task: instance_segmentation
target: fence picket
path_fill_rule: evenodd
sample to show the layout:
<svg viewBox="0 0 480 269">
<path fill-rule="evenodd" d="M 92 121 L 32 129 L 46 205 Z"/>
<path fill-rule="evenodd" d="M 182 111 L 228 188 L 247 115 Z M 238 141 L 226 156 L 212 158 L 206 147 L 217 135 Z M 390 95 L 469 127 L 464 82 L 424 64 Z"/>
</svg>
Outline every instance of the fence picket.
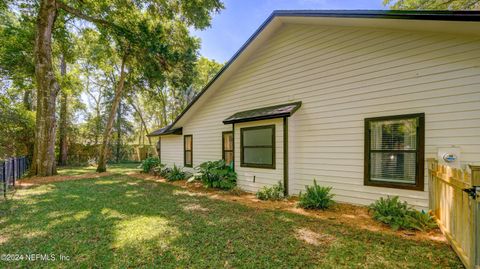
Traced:
<svg viewBox="0 0 480 269">
<path fill-rule="evenodd" d="M 466 190 L 477 186 L 477 182 L 474 179 L 480 175 L 480 167 L 470 166 L 472 173 L 465 170 L 452 168 L 445 165 L 438 164 L 437 160 L 430 158 L 428 167 L 430 198 L 429 205 L 438 223 L 440 228 L 464 264 L 467 269 L 480 269 L 480 253 L 478 253 L 480 248 L 480 236 L 478 232 L 480 221 L 477 216 L 480 215 L 480 197 L 470 197 Z"/>
</svg>

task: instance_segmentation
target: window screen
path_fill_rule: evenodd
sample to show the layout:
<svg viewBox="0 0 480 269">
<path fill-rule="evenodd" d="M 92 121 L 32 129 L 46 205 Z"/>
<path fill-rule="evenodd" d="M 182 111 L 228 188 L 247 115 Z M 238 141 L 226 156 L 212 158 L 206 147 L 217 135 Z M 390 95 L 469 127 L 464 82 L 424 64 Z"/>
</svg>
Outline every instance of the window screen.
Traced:
<svg viewBox="0 0 480 269">
<path fill-rule="evenodd" d="M 367 166 L 365 167 L 366 173 L 366 181 L 367 185 L 382 185 L 386 187 L 406 186 L 412 188 L 418 188 L 420 181 L 420 175 L 423 179 L 423 134 L 424 130 L 423 125 L 424 119 L 423 114 L 417 115 L 408 115 L 366 119 L 366 160 Z M 422 169 L 420 169 L 420 163 L 422 163 Z"/>
<path fill-rule="evenodd" d="M 264 126 L 244 128 L 241 129 L 241 166 L 247 167 L 270 168 L 275 169 L 275 125 L 267 125 L 269 126 Z"/>
</svg>

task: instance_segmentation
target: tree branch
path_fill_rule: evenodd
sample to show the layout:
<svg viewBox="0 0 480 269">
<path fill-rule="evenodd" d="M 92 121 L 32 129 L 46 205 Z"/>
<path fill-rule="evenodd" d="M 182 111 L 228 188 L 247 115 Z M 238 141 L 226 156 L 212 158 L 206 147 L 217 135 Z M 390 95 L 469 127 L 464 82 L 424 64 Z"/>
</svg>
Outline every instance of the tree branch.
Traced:
<svg viewBox="0 0 480 269">
<path fill-rule="evenodd" d="M 57 8 L 59 8 L 77 17 L 91 22 L 97 24 L 102 25 L 108 27 L 115 26 L 114 24 L 108 21 L 103 19 L 97 18 L 87 15 L 76 9 L 62 2 L 57 0 L 56 3 Z"/>
</svg>

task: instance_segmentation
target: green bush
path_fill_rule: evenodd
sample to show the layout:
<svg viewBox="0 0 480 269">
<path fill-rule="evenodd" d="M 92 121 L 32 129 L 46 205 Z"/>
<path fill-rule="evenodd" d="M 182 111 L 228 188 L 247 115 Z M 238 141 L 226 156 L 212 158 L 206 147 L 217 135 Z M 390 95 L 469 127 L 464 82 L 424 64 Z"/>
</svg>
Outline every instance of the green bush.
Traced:
<svg viewBox="0 0 480 269">
<path fill-rule="evenodd" d="M 144 173 L 148 173 L 152 171 L 153 168 L 158 166 L 159 164 L 160 166 L 160 162 L 159 158 L 155 157 L 149 157 L 142 161 L 142 162 L 139 167 L 140 168 L 141 168 Z"/>
<path fill-rule="evenodd" d="M 306 193 L 300 193 L 299 198 L 299 206 L 303 208 L 310 209 L 326 209 L 332 206 L 335 202 L 331 199 L 335 196 L 330 193 L 332 187 L 324 187 L 317 185 L 315 178 L 313 186 L 306 186 Z"/>
<path fill-rule="evenodd" d="M 413 230 L 418 230 L 422 231 L 429 230 L 436 227 L 436 225 L 432 217 L 427 214 L 416 210 L 407 204 L 407 202 L 401 202 L 398 196 L 393 197 L 387 197 L 386 199 L 382 197 L 369 206 L 369 210 L 373 212 L 373 218 L 378 221 L 387 224 L 394 230 L 402 229 Z"/>
<path fill-rule="evenodd" d="M 235 187 L 236 183 L 237 175 L 230 166 L 226 165 L 225 160 L 221 160 L 217 161 L 208 161 L 201 164 L 196 168 L 199 170 L 199 177 L 206 187 L 212 188 L 227 189 L 231 189 Z"/>
<path fill-rule="evenodd" d="M 168 172 L 165 172 L 165 177 L 167 180 L 168 181 L 173 181 L 182 180 L 187 178 L 187 173 L 183 171 L 184 170 L 180 167 L 178 167 L 174 164 L 173 168 L 171 170 L 170 168 Z"/>
<path fill-rule="evenodd" d="M 167 167 L 166 166 L 165 164 L 160 164 L 162 163 L 158 164 L 157 166 L 153 167 L 151 171 L 155 174 L 153 175 L 161 175 L 163 170 Z"/>
<path fill-rule="evenodd" d="M 275 201 L 282 200 L 284 197 L 284 188 L 281 182 L 279 180 L 278 184 L 275 185 L 271 187 L 264 186 L 256 193 L 256 197 L 261 200 L 270 200 Z"/>
</svg>

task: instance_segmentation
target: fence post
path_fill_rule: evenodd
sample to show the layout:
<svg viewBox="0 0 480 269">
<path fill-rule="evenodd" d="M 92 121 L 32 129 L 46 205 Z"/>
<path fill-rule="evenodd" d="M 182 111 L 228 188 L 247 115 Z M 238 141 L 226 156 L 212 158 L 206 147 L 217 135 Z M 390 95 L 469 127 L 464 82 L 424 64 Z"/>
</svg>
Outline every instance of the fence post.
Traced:
<svg viewBox="0 0 480 269">
<path fill-rule="evenodd" d="M 472 207 L 471 205 L 472 210 L 471 214 L 472 220 L 471 222 L 473 235 L 471 245 L 471 264 L 473 269 L 480 269 L 480 165 L 469 165 L 471 172 L 471 179 L 472 187 L 476 188 L 477 196 L 472 199 Z"/>
</svg>

